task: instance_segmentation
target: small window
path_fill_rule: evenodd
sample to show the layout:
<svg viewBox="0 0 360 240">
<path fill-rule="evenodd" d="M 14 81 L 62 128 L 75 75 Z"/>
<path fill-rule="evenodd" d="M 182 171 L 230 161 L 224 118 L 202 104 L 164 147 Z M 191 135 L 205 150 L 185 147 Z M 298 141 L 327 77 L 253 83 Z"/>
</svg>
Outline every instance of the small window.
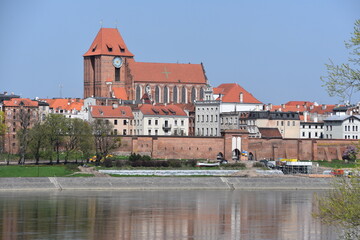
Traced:
<svg viewBox="0 0 360 240">
<path fill-rule="evenodd" d="M 123 125 L 127 125 L 127 120 L 123 120 Z"/>
<path fill-rule="evenodd" d="M 151 125 L 151 120 L 148 120 L 148 125 Z"/>
<path fill-rule="evenodd" d="M 114 120 L 114 125 L 117 125 L 117 120 Z"/>
<path fill-rule="evenodd" d="M 184 120 L 181 120 L 181 126 L 184 126 Z"/>
<path fill-rule="evenodd" d="M 158 125 L 158 120 L 155 120 L 155 125 Z M 156 131 L 157 131 L 157 130 L 156 129 Z"/>
</svg>

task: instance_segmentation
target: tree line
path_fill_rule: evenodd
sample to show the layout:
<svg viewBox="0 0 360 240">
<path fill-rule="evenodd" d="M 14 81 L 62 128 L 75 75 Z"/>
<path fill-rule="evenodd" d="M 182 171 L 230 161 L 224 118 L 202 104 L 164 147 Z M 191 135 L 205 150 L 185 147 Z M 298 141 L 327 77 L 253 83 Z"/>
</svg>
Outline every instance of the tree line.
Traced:
<svg viewBox="0 0 360 240">
<path fill-rule="evenodd" d="M 60 155 L 64 154 L 64 163 L 67 163 L 71 155 L 79 156 L 83 159 L 89 159 L 95 152 L 97 161 L 103 159 L 113 149 L 121 145 L 121 139 L 112 135 L 113 125 L 109 121 L 98 119 L 90 123 L 81 119 L 73 118 L 67 118 L 63 115 L 57 114 L 49 114 L 44 121 L 37 121 L 31 125 L 30 120 L 30 112 L 26 111 L 20 112 L 19 116 L 20 128 L 17 132 L 17 136 L 19 144 L 19 159 L 18 164 L 25 164 L 26 156 L 30 156 L 35 160 L 35 164 L 39 164 L 40 159 L 48 159 L 50 164 L 56 163 L 60 164 Z"/>
</svg>

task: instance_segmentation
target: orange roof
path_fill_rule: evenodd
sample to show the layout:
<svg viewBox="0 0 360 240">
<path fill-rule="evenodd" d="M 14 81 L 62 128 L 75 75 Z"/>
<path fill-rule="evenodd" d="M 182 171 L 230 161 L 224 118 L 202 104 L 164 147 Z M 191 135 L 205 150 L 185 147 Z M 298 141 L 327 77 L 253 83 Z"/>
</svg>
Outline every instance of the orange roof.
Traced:
<svg viewBox="0 0 360 240">
<path fill-rule="evenodd" d="M 158 105 L 144 104 L 138 108 L 144 115 L 159 115 L 178 116 L 187 116 L 187 115 L 183 109 L 178 106 L 172 104 L 168 105 Z"/>
<path fill-rule="evenodd" d="M 302 106 L 306 105 L 307 106 L 314 105 L 314 102 L 304 101 L 290 101 L 288 102 L 284 105 L 289 105 L 294 106 L 298 105 Z"/>
<path fill-rule="evenodd" d="M 163 83 L 183 83 L 202 84 L 206 84 L 206 77 L 203 68 L 201 64 L 188 64 L 166 63 L 149 63 L 141 62 L 129 61 L 129 65 L 131 70 L 131 74 L 135 82 L 140 82 Z"/>
<path fill-rule="evenodd" d="M 128 100 L 128 96 L 124 87 L 113 87 L 112 90 L 113 88 L 113 92 L 115 96 L 115 98 L 124 100 Z"/>
<path fill-rule="evenodd" d="M 110 106 L 91 106 L 91 113 L 92 117 L 97 118 L 133 118 L 133 116 L 131 108 L 128 106 L 120 106 L 116 107 Z"/>
<path fill-rule="evenodd" d="M 315 106 L 308 112 L 314 113 L 321 114 L 330 113 L 328 112 L 333 112 L 333 109 L 337 106 L 335 105 L 320 105 L 319 106 Z"/>
<path fill-rule="evenodd" d="M 13 99 L 3 101 L 3 105 L 7 107 L 17 107 L 21 105 L 28 107 L 37 107 L 39 102 L 31 100 L 27 98 L 11 98 Z"/>
<path fill-rule="evenodd" d="M 75 110 L 80 111 L 83 106 L 84 102 L 83 99 L 70 99 L 72 98 L 66 99 L 61 98 L 57 99 L 40 99 L 48 103 L 50 108 L 58 110 L 66 110 L 70 111 L 71 110 Z"/>
<path fill-rule="evenodd" d="M 243 103 L 261 103 L 260 101 L 255 98 L 252 94 L 248 92 L 243 88 L 239 85 L 235 83 L 231 83 L 227 84 L 222 84 L 216 88 L 213 88 L 214 94 L 219 94 L 223 95 L 221 98 L 222 102 L 240 102 L 240 93 L 244 94 L 243 95 Z"/>
<path fill-rule="evenodd" d="M 117 28 L 101 28 L 98 33 L 95 39 L 91 45 L 89 49 L 83 56 L 104 55 L 120 56 L 124 56 L 133 57 L 134 56 L 127 48 L 124 41 L 121 36 Z"/>
</svg>

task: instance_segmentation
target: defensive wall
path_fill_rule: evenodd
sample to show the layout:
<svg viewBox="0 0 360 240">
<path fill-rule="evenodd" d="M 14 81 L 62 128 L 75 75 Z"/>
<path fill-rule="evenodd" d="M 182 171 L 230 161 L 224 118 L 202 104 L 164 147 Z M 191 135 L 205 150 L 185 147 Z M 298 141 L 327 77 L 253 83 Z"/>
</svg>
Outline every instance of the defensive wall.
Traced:
<svg viewBox="0 0 360 240">
<path fill-rule="evenodd" d="M 221 152 L 226 160 L 232 161 L 232 157 L 234 148 L 233 139 L 241 137 L 240 151 L 244 150 L 252 153 L 255 159 L 262 159 L 295 158 L 301 160 L 325 160 L 329 161 L 333 159 L 342 159 L 342 154 L 348 146 L 358 144 L 357 140 L 350 140 L 312 139 L 269 139 L 249 138 L 248 135 L 240 130 L 233 130 L 231 131 L 226 131 L 224 135 L 220 137 L 199 137 L 177 136 L 125 136 L 121 137 L 122 146 L 114 151 L 119 154 L 130 154 L 131 152 L 149 155 L 153 158 L 168 159 L 216 159 L 217 154 Z"/>
</svg>

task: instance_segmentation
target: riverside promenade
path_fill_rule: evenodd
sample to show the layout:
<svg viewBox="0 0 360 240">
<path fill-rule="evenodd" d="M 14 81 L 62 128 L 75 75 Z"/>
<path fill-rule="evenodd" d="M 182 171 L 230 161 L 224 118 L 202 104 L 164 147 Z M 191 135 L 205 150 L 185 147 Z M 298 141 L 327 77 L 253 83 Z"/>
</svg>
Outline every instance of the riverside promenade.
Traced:
<svg viewBox="0 0 360 240">
<path fill-rule="evenodd" d="M 198 177 L 39 177 L 35 178 L 0 178 L 0 191 L 31 191 L 52 190 L 56 191 L 61 190 L 141 190 L 190 190 L 194 189 L 213 190 L 304 190 L 324 190 L 332 188 L 333 179 L 329 178 L 290 177 Z"/>
</svg>

